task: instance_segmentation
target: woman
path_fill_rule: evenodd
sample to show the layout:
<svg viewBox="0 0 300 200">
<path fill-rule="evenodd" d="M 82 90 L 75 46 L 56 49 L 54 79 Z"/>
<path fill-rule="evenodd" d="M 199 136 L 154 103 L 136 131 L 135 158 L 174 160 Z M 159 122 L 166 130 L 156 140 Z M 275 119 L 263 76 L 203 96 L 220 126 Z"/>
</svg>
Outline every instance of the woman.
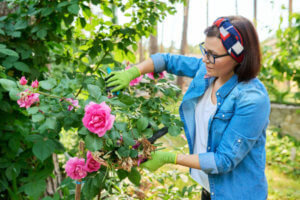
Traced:
<svg viewBox="0 0 300 200">
<path fill-rule="evenodd" d="M 206 37 L 204 45 L 199 45 L 203 54 L 203 59 L 199 59 L 180 55 L 164 54 L 154 54 L 147 60 L 124 72 L 116 72 L 108 81 L 110 86 L 116 86 L 113 92 L 127 87 L 130 81 L 142 74 L 153 72 L 158 73 L 164 71 L 181 76 L 186 76 L 194 78 L 183 98 L 179 111 L 189 146 L 190 155 L 185 155 L 158 151 L 152 154 L 152 158 L 141 165 L 153 172 L 166 163 L 171 163 L 189 167 L 191 177 L 203 186 L 202 199 L 245 199 L 261 200 L 267 198 L 267 181 L 265 175 L 265 150 L 266 130 L 269 120 L 270 104 L 267 92 L 264 86 L 256 77 L 260 70 L 261 58 L 258 36 L 252 23 L 246 18 L 239 16 L 220 17 L 209 27 L 205 31 Z"/>
</svg>

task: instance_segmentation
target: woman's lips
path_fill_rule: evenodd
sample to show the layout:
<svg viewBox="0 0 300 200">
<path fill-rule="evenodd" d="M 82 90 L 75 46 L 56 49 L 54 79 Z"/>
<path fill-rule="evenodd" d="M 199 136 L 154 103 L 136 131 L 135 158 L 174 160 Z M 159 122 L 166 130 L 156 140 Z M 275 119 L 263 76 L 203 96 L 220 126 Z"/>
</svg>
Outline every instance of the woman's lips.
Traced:
<svg viewBox="0 0 300 200">
<path fill-rule="evenodd" d="M 212 70 L 213 68 L 206 66 L 206 69 L 208 69 Z"/>
</svg>

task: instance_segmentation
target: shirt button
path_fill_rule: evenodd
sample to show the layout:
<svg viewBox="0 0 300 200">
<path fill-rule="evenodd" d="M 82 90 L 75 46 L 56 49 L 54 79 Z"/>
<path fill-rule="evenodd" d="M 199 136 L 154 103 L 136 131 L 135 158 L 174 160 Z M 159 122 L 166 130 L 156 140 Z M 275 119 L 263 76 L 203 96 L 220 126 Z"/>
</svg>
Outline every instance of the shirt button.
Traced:
<svg viewBox="0 0 300 200">
<path fill-rule="evenodd" d="M 207 148 L 210 149 L 210 146 Z"/>
<path fill-rule="evenodd" d="M 242 142 L 240 141 L 242 140 L 238 139 L 238 143 Z"/>
<path fill-rule="evenodd" d="M 212 192 L 211 195 L 214 195 L 214 192 Z"/>
<path fill-rule="evenodd" d="M 216 94 L 219 95 L 219 93 Z"/>
<path fill-rule="evenodd" d="M 225 116 L 223 113 L 222 117 L 224 118 Z"/>
<path fill-rule="evenodd" d="M 220 102 L 217 104 L 220 105 Z"/>
</svg>

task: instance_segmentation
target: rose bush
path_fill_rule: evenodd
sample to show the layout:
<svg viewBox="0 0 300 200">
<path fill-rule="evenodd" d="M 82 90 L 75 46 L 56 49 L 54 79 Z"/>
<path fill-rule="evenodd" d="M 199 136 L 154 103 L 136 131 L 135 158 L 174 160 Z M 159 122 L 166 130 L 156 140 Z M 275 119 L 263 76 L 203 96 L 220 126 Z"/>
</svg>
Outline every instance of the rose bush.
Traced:
<svg viewBox="0 0 300 200">
<path fill-rule="evenodd" d="M 84 151 L 96 152 L 95 160 L 105 161 L 97 171 L 87 173 L 82 191 L 84 198 L 91 199 L 97 195 L 100 190 L 110 193 L 117 192 L 115 185 L 126 177 L 135 184 L 139 184 L 140 176 L 136 166 L 154 148 L 145 139 L 150 137 L 163 126 L 169 127 L 169 134 L 176 135 L 180 132 L 182 124 L 176 116 L 172 115 L 163 107 L 171 101 L 177 101 L 176 94 L 180 90 L 165 79 L 161 79 L 155 82 L 145 77 L 137 84 L 117 95 L 106 92 L 104 79 L 107 67 L 117 70 L 124 69 L 123 60 L 135 61 L 134 53 L 137 49 L 137 43 L 141 37 L 148 37 L 157 21 L 163 19 L 167 13 L 174 13 L 174 9 L 171 4 L 177 1 L 164 2 L 156 1 L 101 1 L 101 7 L 98 1 L 45 1 L 21 0 L 10 3 L 15 10 L 5 16 L 0 16 L 0 113 L 2 117 L 0 123 L 0 198 L 7 199 L 38 199 L 45 195 L 52 195 L 67 199 L 74 199 L 75 181 L 60 173 L 65 167 L 65 162 L 72 158 L 85 159 L 85 163 L 94 163 L 86 157 L 86 153 L 78 150 L 78 141 L 84 141 L 85 145 Z M 91 101 L 100 104 L 104 102 L 111 110 L 111 115 L 116 117 L 111 129 L 105 126 L 106 133 L 101 137 L 87 129 L 82 122 L 85 112 L 85 108 Z M 131 22 L 123 25 L 112 23 L 111 19 L 115 16 L 112 10 L 112 4 L 129 17 Z M 74 143 L 70 149 L 60 141 L 62 132 L 70 132 L 74 135 Z M 105 17 L 96 15 L 90 7 L 98 6 Z M 97 121 L 94 117 L 95 123 L 89 124 L 97 130 Z M 65 157 L 57 164 L 57 155 Z M 141 143 L 137 149 L 132 148 L 137 142 Z M 141 91 L 146 95 L 141 97 Z M 159 91 L 164 95 L 158 96 Z M 105 118 L 101 113 L 100 117 Z"/>
</svg>

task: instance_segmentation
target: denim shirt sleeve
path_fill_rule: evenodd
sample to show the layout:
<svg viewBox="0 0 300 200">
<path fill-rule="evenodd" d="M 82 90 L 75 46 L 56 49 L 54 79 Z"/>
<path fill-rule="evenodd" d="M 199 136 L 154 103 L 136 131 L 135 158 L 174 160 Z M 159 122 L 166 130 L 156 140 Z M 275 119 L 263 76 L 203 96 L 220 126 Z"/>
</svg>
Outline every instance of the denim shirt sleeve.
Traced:
<svg viewBox="0 0 300 200">
<path fill-rule="evenodd" d="M 221 141 L 215 152 L 210 152 L 198 154 L 200 167 L 205 172 L 209 174 L 221 174 L 226 173 L 234 169 L 243 159 L 252 148 L 267 126 L 269 119 L 268 119 L 270 111 L 270 102 L 267 93 L 259 90 L 255 88 L 240 92 L 240 94 L 237 100 L 235 112 L 229 123 L 229 124 L 224 133 Z"/>
<path fill-rule="evenodd" d="M 169 73 L 174 74 L 179 76 L 183 76 L 194 77 L 196 74 L 199 68 L 203 66 L 204 68 L 204 64 L 201 57 L 201 59 L 200 59 L 193 57 L 189 57 L 181 55 L 178 55 L 166 53 L 166 54 L 157 53 L 150 56 L 154 63 L 154 71 L 155 73 L 159 73 L 165 70 Z"/>
</svg>

